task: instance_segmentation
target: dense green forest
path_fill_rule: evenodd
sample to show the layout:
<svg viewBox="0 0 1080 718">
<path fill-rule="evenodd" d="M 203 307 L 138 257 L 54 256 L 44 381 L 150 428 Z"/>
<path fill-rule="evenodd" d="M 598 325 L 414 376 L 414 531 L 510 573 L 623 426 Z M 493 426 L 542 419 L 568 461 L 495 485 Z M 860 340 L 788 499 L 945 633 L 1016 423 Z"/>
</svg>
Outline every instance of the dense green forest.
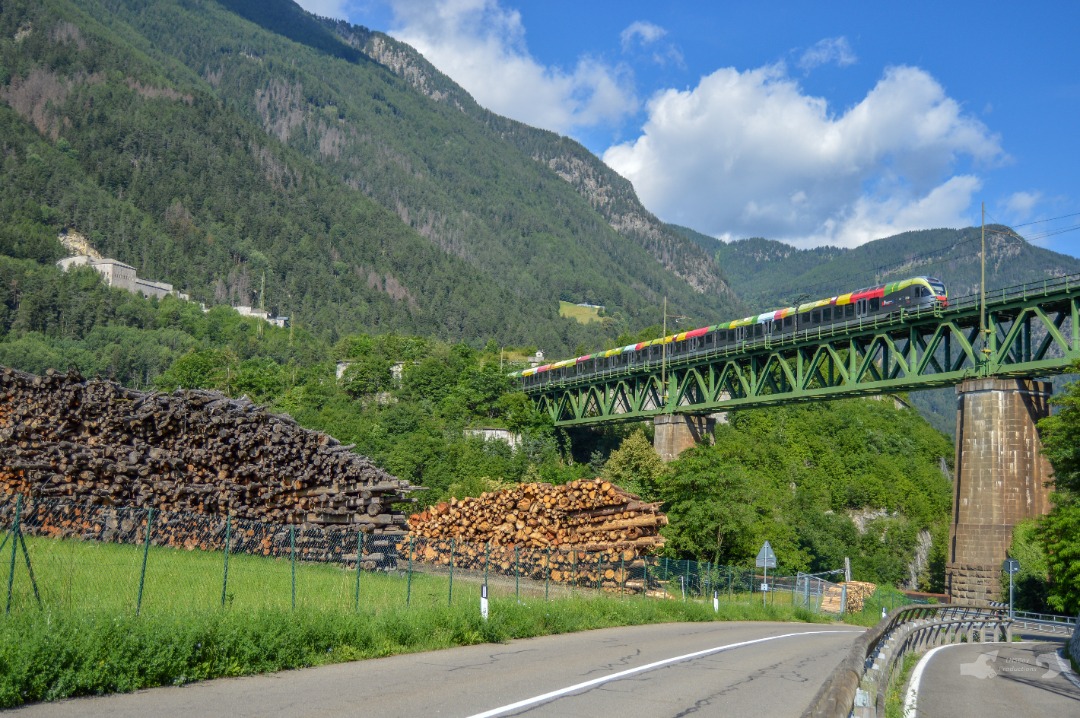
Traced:
<svg viewBox="0 0 1080 718">
<path fill-rule="evenodd" d="M 396 475 L 425 488 L 421 501 L 432 502 L 522 481 L 565 481 L 600 474 L 666 506 L 669 555 L 747 566 L 763 540 L 771 540 L 784 570 L 828 571 L 850 556 L 858 579 L 941 588 L 948 516 L 951 443 L 911 411 L 867 399 L 732 414 L 711 445 L 698 447 L 670 465 L 661 464 L 649 445 L 649 426 L 557 431 L 508 380 L 508 355 L 571 355 L 659 336 L 664 306 L 697 326 L 873 281 L 890 273 L 937 273 L 959 294 L 971 290 L 973 230 L 910 233 L 849 250 L 826 248 L 802 252 L 762 239 L 723 245 L 690 230 L 663 225 L 640 205 L 630 185 L 574 141 L 492 115 L 411 49 L 378 32 L 308 15 L 288 0 L 6 0 L 0 7 L 0 365 L 35 372 L 73 369 L 142 389 L 208 388 L 253 399 L 350 444 Z M 110 288 L 89 268 L 63 273 L 53 263 L 66 254 L 57 236 L 78 231 L 100 252 L 134 266 L 141 277 L 170 282 L 197 301 L 150 300 Z M 1000 233 L 990 242 L 994 283 L 1009 284 L 1079 267 Z M 605 321 L 586 325 L 559 316 L 559 300 L 605 305 Z M 285 329 L 240 316 L 227 305 L 262 304 L 293 319 Z M 516 447 L 470 434 L 478 427 L 502 427 L 522 436 Z"/>
<path fill-rule="evenodd" d="M 717 260 L 725 269 L 732 287 L 753 311 L 761 311 L 842 293 L 889 280 L 918 275 L 936 276 L 944 281 L 952 298 L 979 292 L 982 270 L 980 255 L 982 243 L 982 228 L 924 230 L 906 233 L 870 242 L 854 249 L 823 247 L 801 250 L 781 242 L 757 238 L 725 243 L 683 227 L 673 228 L 700 246 L 715 253 Z M 1080 260 L 1033 246 L 1020 238 L 1007 227 L 992 225 L 986 227 L 986 280 L 988 291 L 1080 272 Z M 950 435 L 955 435 L 956 413 L 955 392 L 951 387 L 912 392 L 906 398 L 935 428 Z M 1056 392 L 1076 377 L 1052 377 Z"/>
<path fill-rule="evenodd" d="M 711 258 L 692 243 L 672 234 L 662 251 L 618 230 L 572 184 L 529 151 L 525 137 L 538 146 L 573 143 L 479 111 L 470 114 L 424 94 L 290 2 L 232 3 L 124 0 L 13 0 L 0 6 L 0 182 L 0 253 L 49 262 L 63 255 L 55 237 L 68 229 L 83 233 L 101 253 L 135 266 L 140 276 L 169 282 L 205 304 L 267 304 L 327 340 L 367 328 L 438 336 L 449 341 L 531 342 L 554 354 L 609 345 L 617 333 L 656 322 L 665 296 L 675 311 L 705 318 L 738 306 Z M 558 316 L 559 298 L 604 304 L 612 321 L 588 328 Z M 709 279 L 691 282 L 678 271 L 687 264 L 704 267 Z M 393 41 L 358 27 L 350 31 Z M 265 276 L 265 297 L 255 296 Z"/>
<path fill-rule="evenodd" d="M 982 270 L 981 260 L 982 232 L 980 227 L 912 231 L 866 243 L 854 249 L 830 247 L 799 249 L 778 241 L 756 238 L 724 243 L 686 228 L 675 227 L 681 234 L 704 248 L 710 248 L 724 268 L 733 289 L 753 310 L 762 311 L 812 299 L 823 298 L 896 279 L 922 275 L 938 277 L 945 283 L 952 298 L 978 293 Z M 1080 272 L 1080 260 L 1031 245 L 1004 226 L 989 224 L 986 228 L 986 280 L 988 291 Z"/>
<path fill-rule="evenodd" d="M 424 488 L 423 503 L 470 495 L 515 482 L 539 480 L 557 483 L 602 474 L 650 499 L 664 501 L 671 516 L 668 551 L 675 556 L 737 564 L 751 561 L 762 539 L 771 539 L 785 570 L 835 570 L 850 555 L 858 577 L 876 581 L 911 582 L 909 566 L 923 532 L 935 542 L 929 561 L 913 579 L 923 587 L 939 588 L 951 490 L 941 467 L 951 461 L 951 444 L 911 411 L 894 408 L 891 402 L 859 400 L 733 414 L 729 424 L 718 426 L 715 444 L 692 451 L 670 466 L 661 463 L 639 427 L 567 432 L 554 429 L 508 378 L 507 351 L 492 340 L 482 348 L 406 334 L 348 334 L 332 343 L 301 329 L 275 327 L 219 306 L 204 313 L 196 304 L 169 297 L 155 301 L 105 286 L 94 270 L 62 271 L 27 260 L 0 258 L 0 364 L 40 373 L 49 368 L 72 369 L 146 389 L 206 388 L 248 397 L 348 443 L 396 475 Z M 469 434 L 476 427 L 503 427 L 522 436 L 517 447 Z M 339 379 L 338 361 L 348 365 Z"/>
</svg>

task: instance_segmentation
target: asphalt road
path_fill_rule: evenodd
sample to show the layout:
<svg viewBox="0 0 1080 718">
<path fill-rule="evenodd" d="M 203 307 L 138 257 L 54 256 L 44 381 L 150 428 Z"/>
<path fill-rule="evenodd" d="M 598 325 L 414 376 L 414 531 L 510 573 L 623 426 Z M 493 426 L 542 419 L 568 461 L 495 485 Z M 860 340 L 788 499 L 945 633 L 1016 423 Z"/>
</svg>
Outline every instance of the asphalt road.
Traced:
<svg viewBox="0 0 1080 718">
<path fill-rule="evenodd" d="M 67 716 L 120 718 L 154 716 L 360 716 L 397 717 L 514 715 L 575 717 L 642 716 L 799 715 L 863 629 L 848 627 L 786 623 L 706 623 L 698 624 L 667 624 L 618 628 L 421 653 L 253 677 L 208 681 L 181 687 L 158 688 L 130 694 L 38 704 L 8 712 L 13 716 Z"/>
<path fill-rule="evenodd" d="M 920 681 L 916 702 L 916 718 L 947 716 L 954 718 L 1019 718 L 1029 716 L 1080 716 L 1080 679 L 1066 670 L 1067 662 L 1059 663 L 1058 654 L 1065 640 L 1015 643 L 959 644 L 941 649 L 930 656 Z"/>
</svg>

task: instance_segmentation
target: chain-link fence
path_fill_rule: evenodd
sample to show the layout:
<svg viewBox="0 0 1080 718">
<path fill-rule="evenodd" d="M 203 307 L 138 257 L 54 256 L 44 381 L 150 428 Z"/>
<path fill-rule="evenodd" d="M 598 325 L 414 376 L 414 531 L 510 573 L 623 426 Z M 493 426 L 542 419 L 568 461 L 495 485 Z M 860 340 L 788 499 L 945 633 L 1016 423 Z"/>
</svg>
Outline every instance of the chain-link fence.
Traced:
<svg viewBox="0 0 1080 718">
<path fill-rule="evenodd" d="M 488 586 L 488 595 L 550 600 L 586 593 L 648 598 L 799 606 L 816 612 L 843 613 L 842 587 L 808 575 L 763 575 L 753 569 L 635 554 L 633 550 L 524 547 L 360 532 L 356 527 L 275 524 L 220 516 L 82 504 L 0 495 L 0 574 L 5 582 L 3 600 L 5 612 L 46 608 L 52 610 L 174 614 L 220 607 L 254 612 L 266 608 L 373 611 L 386 606 L 474 601 L 481 585 Z"/>
</svg>

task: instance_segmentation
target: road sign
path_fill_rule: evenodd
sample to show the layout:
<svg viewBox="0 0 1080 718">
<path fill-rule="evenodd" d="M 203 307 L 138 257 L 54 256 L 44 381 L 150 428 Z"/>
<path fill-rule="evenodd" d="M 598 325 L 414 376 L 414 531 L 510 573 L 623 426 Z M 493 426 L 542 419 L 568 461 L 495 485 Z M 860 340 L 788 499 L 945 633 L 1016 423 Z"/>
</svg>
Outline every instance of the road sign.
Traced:
<svg viewBox="0 0 1080 718">
<path fill-rule="evenodd" d="M 777 564 L 777 558 L 771 547 L 770 543 L 766 540 L 757 555 L 755 567 L 764 568 L 776 568 Z"/>
<path fill-rule="evenodd" d="M 1020 569 L 1020 564 L 1018 560 L 1011 558 L 1007 558 L 1002 565 L 1002 570 L 1012 575 L 1018 573 Z"/>
</svg>

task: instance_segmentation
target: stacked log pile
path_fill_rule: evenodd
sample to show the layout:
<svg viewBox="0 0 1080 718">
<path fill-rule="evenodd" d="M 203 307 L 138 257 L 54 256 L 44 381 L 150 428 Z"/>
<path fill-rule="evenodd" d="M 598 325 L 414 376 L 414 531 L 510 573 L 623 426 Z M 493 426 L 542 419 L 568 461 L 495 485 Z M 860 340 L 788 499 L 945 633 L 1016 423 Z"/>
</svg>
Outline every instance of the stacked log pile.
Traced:
<svg viewBox="0 0 1080 718">
<path fill-rule="evenodd" d="M 406 495 L 415 488 L 382 470 L 328 435 L 300 428 L 289 416 L 275 415 L 245 399 L 236 401 L 218 392 L 195 390 L 161 394 L 132 391 L 110 381 L 85 380 L 76 373 L 49 373 L 39 377 L 7 368 L 0 370 L 0 491 L 108 507 L 151 507 L 166 512 L 225 516 L 275 523 L 347 526 L 369 533 L 402 534 L 406 516 L 390 508 L 394 502 L 415 501 Z M 191 538 L 176 536 L 180 544 Z"/>
<path fill-rule="evenodd" d="M 410 540 L 402 542 L 398 552 L 403 556 L 411 550 L 416 560 L 446 565 L 453 559 L 455 567 L 495 570 L 512 576 L 517 571 L 524 577 L 613 588 L 642 589 L 643 556 L 663 546 L 664 540 L 658 530 L 667 524 L 667 517 L 659 511 L 659 503 L 648 503 L 608 482 L 599 479 L 575 481 L 563 486 L 535 483 L 439 504 L 409 517 Z"/>
<path fill-rule="evenodd" d="M 850 581 L 837 585 L 831 586 L 824 592 L 820 611 L 839 614 L 843 601 L 846 596 L 846 602 L 845 613 L 857 613 L 862 611 L 865 605 L 865 601 L 876 591 L 876 584 L 868 582 Z"/>
</svg>

